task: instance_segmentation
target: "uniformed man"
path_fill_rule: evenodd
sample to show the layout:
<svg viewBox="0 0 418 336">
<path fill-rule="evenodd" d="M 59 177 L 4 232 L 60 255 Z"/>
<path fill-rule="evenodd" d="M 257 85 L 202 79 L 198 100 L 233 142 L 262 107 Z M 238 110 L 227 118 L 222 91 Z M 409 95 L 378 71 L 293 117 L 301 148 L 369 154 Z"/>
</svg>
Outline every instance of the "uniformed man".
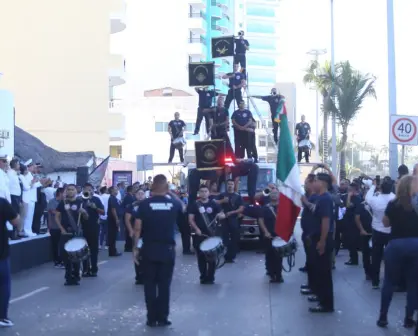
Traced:
<svg viewBox="0 0 418 336">
<path fill-rule="evenodd" d="M 274 120 L 276 116 L 278 107 L 279 107 L 280 103 L 284 98 L 281 94 L 277 93 L 277 89 L 272 87 L 271 94 L 267 96 L 254 96 L 254 98 L 258 98 L 261 99 L 269 104 L 271 114 L 271 118 L 273 127 L 273 134 L 274 140 L 277 145 L 278 142 L 278 126 L 279 124 Z"/>
<path fill-rule="evenodd" d="M 315 212 L 315 205 L 317 201 L 317 196 L 314 190 L 316 177 L 315 174 L 309 174 L 305 180 L 304 188 L 306 194 L 301 198 L 303 206 L 303 211 L 301 217 L 302 239 L 303 244 L 306 256 L 306 260 L 304 268 L 299 270 L 307 273 L 307 284 L 301 285 L 301 293 L 304 295 L 316 295 L 314 276 L 315 269 L 314 268 L 311 236 L 315 223 L 314 210 Z"/>
<path fill-rule="evenodd" d="M 65 285 L 70 286 L 79 285 L 80 277 L 80 263 L 71 261 L 64 247 L 66 242 L 75 237 L 81 234 L 81 229 L 79 226 L 79 218 L 83 217 L 84 220 L 88 220 L 88 213 L 82 206 L 82 200 L 77 197 L 77 190 L 75 184 L 69 184 L 66 188 L 66 192 L 64 200 L 59 203 L 55 215 L 56 222 L 61 231 L 61 239 L 60 243 L 61 249 L 61 254 L 65 267 Z"/>
<path fill-rule="evenodd" d="M 234 112 L 231 117 L 232 122 L 234 129 L 235 151 L 235 155 L 237 159 L 242 159 L 245 155 L 245 150 L 247 153 L 251 153 L 250 142 L 250 133 L 254 133 L 253 121 L 254 119 L 251 112 L 247 108 L 246 110 L 245 102 L 241 101 L 239 104 L 239 109 Z"/>
<path fill-rule="evenodd" d="M 109 257 L 114 257 L 121 256 L 121 253 L 117 251 L 116 246 L 116 242 L 118 234 L 120 231 L 121 223 L 121 219 L 124 212 L 121 203 L 121 201 L 117 199 L 118 189 L 114 187 L 110 187 L 108 190 L 110 195 L 108 201 L 107 215 L 108 227 L 108 247 Z"/>
<path fill-rule="evenodd" d="M 209 115 L 205 114 L 204 110 L 211 107 L 213 99 L 217 94 L 215 90 L 208 90 L 207 86 L 202 88 L 195 88 L 196 92 L 198 93 L 199 99 L 198 105 L 196 122 L 195 129 L 193 135 L 195 135 L 199 134 L 200 129 L 203 118 L 204 117 L 205 119 L 206 133 L 209 134 Z"/>
<path fill-rule="evenodd" d="M 222 78 L 225 79 L 229 79 L 229 88 L 225 102 L 225 107 L 228 111 L 231 103 L 235 98 L 238 106 L 242 99 L 242 89 L 246 84 L 246 74 L 239 71 L 239 65 L 234 64 L 234 72 L 229 74 L 224 75 Z"/>
<path fill-rule="evenodd" d="M 83 235 L 87 242 L 90 252 L 90 257 L 83 261 L 83 268 L 82 277 L 96 277 L 98 270 L 99 237 L 100 228 L 99 223 L 99 217 L 104 214 L 104 207 L 100 199 L 94 195 L 92 184 L 86 183 L 83 189 L 82 200 L 83 208 L 88 212 L 88 218 L 82 221 L 82 227 Z"/>
<path fill-rule="evenodd" d="M 138 210 L 140 202 L 146 199 L 145 193 L 142 189 L 138 189 L 135 194 L 135 201 L 127 206 L 125 212 L 125 223 L 127 235 L 134 241 L 134 232 L 135 218 L 137 217 L 136 213 Z M 138 285 L 143 284 L 143 264 L 141 261 L 139 255 L 138 259 L 138 263 L 134 263 L 135 275 L 135 284 Z"/>
<path fill-rule="evenodd" d="M 231 143 L 228 134 L 229 126 L 229 114 L 228 110 L 224 106 L 224 97 L 219 95 L 217 102 L 217 106 L 205 110 L 205 115 L 209 115 L 209 127 L 211 139 L 218 139 L 225 140 L 226 154 L 229 157 L 235 162 L 235 155 L 232 149 Z"/>
<path fill-rule="evenodd" d="M 175 139 L 183 137 L 184 132 L 186 127 L 186 125 L 184 121 L 180 119 L 180 114 L 181 113 L 177 112 L 174 115 L 174 120 L 171 120 L 168 125 L 168 131 L 170 135 L 170 139 L 171 139 L 170 143 L 169 158 L 168 163 L 172 163 L 172 159 L 173 160 L 176 147 L 174 146 L 173 142 Z M 184 160 L 184 152 L 183 147 L 177 147 L 178 152 L 179 154 L 180 160 L 183 164 Z"/>
<path fill-rule="evenodd" d="M 299 146 L 302 140 L 309 140 L 309 136 L 311 131 L 310 125 L 304 120 L 306 119 L 304 115 L 302 115 L 301 118 L 301 122 L 296 124 L 295 130 L 295 134 L 297 138 L 298 146 L 298 162 L 300 163 L 302 159 L 302 154 L 304 154 L 305 160 L 308 164 L 309 162 L 309 150 L 310 149 L 305 146 Z"/>
<path fill-rule="evenodd" d="M 152 196 L 139 204 L 135 222 L 134 260 L 137 264 L 138 253 L 137 244 L 142 233 L 143 245 L 141 252 L 142 260 L 144 264 L 144 287 L 145 299 L 147 310 L 147 325 L 151 327 L 160 326 L 168 326 L 172 323 L 168 320 L 169 312 L 170 288 L 175 262 L 175 241 L 176 221 L 179 215 L 183 210 L 183 206 L 176 198 L 172 197 L 168 198 L 169 186 L 166 177 L 160 174 L 154 177 L 151 191 Z"/>
<path fill-rule="evenodd" d="M 267 273 L 270 277 L 270 283 L 283 283 L 282 270 L 282 265 L 283 259 L 272 246 L 272 238 L 276 237 L 277 235 L 275 231 L 276 218 L 279 195 L 278 191 L 274 191 L 270 193 L 270 204 L 263 206 L 261 213 L 261 217 L 258 219 L 260 227 L 264 235 L 265 253 L 265 260 L 267 271 Z"/>
<path fill-rule="evenodd" d="M 345 231 L 344 234 L 346 239 L 347 247 L 349 251 L 349 260 L 344 264 L 347 265 L 355 266 L 359 264 L 358 257 L 358 248 L 360 245 L 360 232 L 355 221 L 356 208 L 361 204 L 362 200 L 361 196 L 359 194 L 359 187 L 356 183 L 352 183 L 349 187 L 345 207 L 346 205 L 346 210 L 343 218 Z"/>
<path fill-rule="evenodd" d="M 242 30 L 238 32 L 238 37 L 235 41 L 235 49 L 234 64 L 240 64 L 242 73 L 243 72 L 244 74 L 246 70 L 246 53 L 249 49 L 249 43 L 244 37 L 244 30 L 243 32 Z"/>
<path fill-rule="evenodd" d="M 206 238 L 214 235 L 216 230 L 215 218 L 222 218 L 224 214 L 220 215 L 220 206 L 213 200 L 209 200 L 209 188 L 205 185 L 201 185 L 199 189 L 199 200 L 192 205 L 189 215 L 189 223 L 195 233 L 193 237 L 193 245 L 196 252 L 201 284 L 213 284 L 215 280 L 215 274 L 216 262 L 213 260 L 207 260 L 207 259 L 200 249 L 200 245 Z"/>
<path fill-rule="evenodd" d="M 323 173 L 318 173 L 314 186 L 315 191 L 317 195 L 314 214 L 314 219 L 310 236 L 312 259 L 314 270 L 314 285 L 316 297 L 310 297 L 310 301 L 317 301 L 318 305 L 309 309 L 312 313 L 325 313 L 334 311 L 333 283 L 332 278 L 332 264 L 333 242 L 334 216 L 334 204 L 331 196 L 328 191 L 332 184 L 330 175 Z"/>
<path fill-rule="evenodd" d="M 237 254 L 240 235 L 239 228 L 238 215 L 243 212 L 244 209 L 242 197 L 239 194 L 235 193 L 235 185 L 234 180 L 231 179 L 227 181 L 227 188 L 226 192 L 221 193 L 218 198 L 221 208 L 225 215 L 225 219 L 221 220 L 222 228 L 223 242 L 227 249 L 225 257 L 225 263 L 233 263 L 235 259 Z"/>
</svg>

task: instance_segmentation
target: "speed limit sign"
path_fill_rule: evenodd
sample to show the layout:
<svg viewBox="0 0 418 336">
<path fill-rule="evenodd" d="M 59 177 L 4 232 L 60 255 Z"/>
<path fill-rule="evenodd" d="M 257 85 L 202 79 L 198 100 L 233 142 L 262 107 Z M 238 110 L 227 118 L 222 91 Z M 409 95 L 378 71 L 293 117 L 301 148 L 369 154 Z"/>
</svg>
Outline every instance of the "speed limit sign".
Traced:
<svg viewBox="0 0 418 336">
<path fill-rule="evenodd" d="M 390 127 L 391 131 L 390 138 L 390 144 L 411 145 L 418 145 L 418 127 L 417 129 L 418 121 L 418 117 L 412 116 L 402 116 L 396 115 L 391 117 L 391 123 Z"/>
</svg>

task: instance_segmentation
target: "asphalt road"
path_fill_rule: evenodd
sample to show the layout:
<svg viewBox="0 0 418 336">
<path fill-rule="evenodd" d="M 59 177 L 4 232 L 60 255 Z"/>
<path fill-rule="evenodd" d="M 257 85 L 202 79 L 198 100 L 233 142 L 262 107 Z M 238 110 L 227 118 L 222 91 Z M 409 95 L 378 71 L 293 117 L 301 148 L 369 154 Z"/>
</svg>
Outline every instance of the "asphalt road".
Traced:
<svg viewBox="0 0 418 336">
<path fill-rule="evenodd" d="M 361 267 L 351 267 L 343 265 L 347 258 L 345 250 L 337 259 L 337 268 L 334 272 L 335 302 L 336 312 L 328 315 L 313 315 L 307 311 L 311 305 L 299 293 L 299 286 L 305 282 L 305 275 L 295 268 L 292 272 L 284 274 L 285 284 L 269 284 L 268 279 L 265 275 L 263 255 L 247 250 L 241 252 L 235 264 L 228 264 L 217 272 L 215 286 L 203 286 L 199 284 L 195 256 L 185 256 L 178 254 L 174 278 L 172 286 L 171 313 L 172 326 L 165 329 L 158 328 L 150 329 L 145 326 L 145 312 L 142 286 L 134 285 L 134 272 L 130 254 L 108 260 L 105 251 L 100 254 L 101 263 L 98 278 L 83 279 L 79 287 L 63 287 L 64 270 L 54 269 L 50 264 L 14 275 L 12 285 L 12 300 L 9 317 L 16 323 L 13 328 L 0 330 L 0 335 L 38 336 L 95 335 L 114 335 L 227 336 L 347 336 L 414 335 L 412 331 L 405 330 L 402 326 L 406 294 L 396 294 L 391 307 L 389 319 L 389 329 L 383 330 L 375 326 L 379 305 L 380 292 L 372 289 L 370 283 L 365 281 Z M 299 252 L 297 259 L 297 267 L 304 263 L 303 253 Z"/>
</svg>

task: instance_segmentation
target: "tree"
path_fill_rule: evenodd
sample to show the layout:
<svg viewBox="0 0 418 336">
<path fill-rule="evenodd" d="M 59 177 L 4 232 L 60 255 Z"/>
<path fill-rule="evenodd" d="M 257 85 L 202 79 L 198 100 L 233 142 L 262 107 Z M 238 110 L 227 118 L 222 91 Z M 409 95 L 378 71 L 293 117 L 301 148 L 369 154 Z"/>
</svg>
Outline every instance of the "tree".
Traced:
<svg viewBox="0 0 418 336">
<path fill-rule="evenodd" d="M 333 81 L 333 77 L 331 69 L 331 65 L 328 61 L 321 67 L 320 63 L 316 60 L 311 62 L 310 66 L 305 70 L 305 74 L 303 78 L 304 84 L 314 85 L 317 91 L 321 94 L 322 98 L 322 102 L 321 109 L 323 117 L 323 127 L 322 136 L 319 138 L 322 140 L 319 148 L 322 158 L 322 160 L 325 164 L 328 160 L 328 149 L 329 145 L 328 136 L 328 119 L 332 112 L 335 107 L 332 101 L 331 96 L 331 90 Z"/>
<path fill-rule="evenodd" d="M 323 95 L 324 98 L 323 111 L 329 115 L 335 115 L 336 120 L 342 129 L 340 163 L 340 178 L 345 178 L 347 174 L 346 169 L 346 155 L 345 151 L 348 138 L 348 127 L 356 117 L 361 109 L 365 99 L 370 96 L 376 98 L 375 85 L 376 77 L 370 74 L 364 74 L 359 71 L 354 69 L 348 61 L 342 62 L 335 65 L 335 71 L 333 75 L 328 62 L 322 67 L 315 61 L 308 70 L 303 79 L 305 83 L 313 83 Z"/>
</svg>

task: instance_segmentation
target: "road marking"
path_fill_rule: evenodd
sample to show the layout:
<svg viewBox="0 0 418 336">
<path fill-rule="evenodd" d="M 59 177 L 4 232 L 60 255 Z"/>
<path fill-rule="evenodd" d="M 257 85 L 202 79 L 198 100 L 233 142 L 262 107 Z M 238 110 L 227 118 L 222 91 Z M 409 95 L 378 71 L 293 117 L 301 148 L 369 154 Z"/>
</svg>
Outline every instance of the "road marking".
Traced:
<svg viewBox="0 0 418 336">
<path fill-rule="evenodd" d="M 229 289 L 230 284 L 229 283 L 226 283 L 222 284 L 220 289 L 217 295 L 217 298 L 220 299 L 224 298 L 226 294 L 228 287 Z"/>
<path fill-rule="evenodd" d="M 48 287 L 42 287 L 33 291 L 11 300 L 10 299 L 10 304 L 23 300 L 30 297 L 47 290 L 50 288 Z"/>
<path fill-rule="evenodd" d="M 98 261 L 98 265 L 100 265 L 104 264 L 108 262 L 108 260 L 104 260 L 99 262 Z"/>
</svg>

